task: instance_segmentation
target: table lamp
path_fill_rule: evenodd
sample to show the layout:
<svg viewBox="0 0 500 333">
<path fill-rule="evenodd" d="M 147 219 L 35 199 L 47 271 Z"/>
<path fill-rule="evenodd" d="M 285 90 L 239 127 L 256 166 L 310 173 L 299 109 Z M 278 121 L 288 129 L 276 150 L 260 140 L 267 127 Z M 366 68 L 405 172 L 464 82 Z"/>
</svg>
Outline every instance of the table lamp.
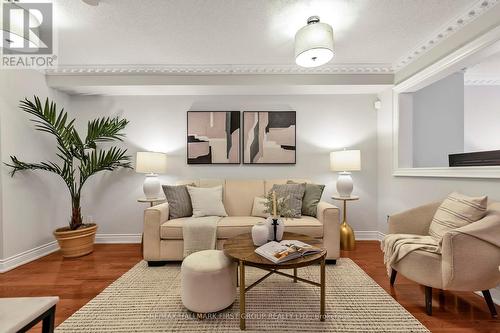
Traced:
<svg viewBox="0 0 500 333">
<path fill-rule="evenodd" d="M 166 172 L 166 154 L 157 152 L 137 152 L 136 157 L 136 165 L 135 169 L 137 173 L 145 173 L 146 177 L 143 186 L 143 190 L 146 198 L 150 199 L 159 198 L 161 189 L 159 178 L 158 180 L 158 174 Z"/>
<path fill-rule="evenodd" d="M 336 186 L 338 193 L 341 197 L 350 197 L 353 190 L 353 181 L 351 177 L 351 171 L 357 171 L 361 170 L 360 151 L 358 150 L 344 150 L 342 151 L 330 152 L 330 162 L 331 170 L 339 172 L 339 175 L 337 181 Z"/>
</svg>

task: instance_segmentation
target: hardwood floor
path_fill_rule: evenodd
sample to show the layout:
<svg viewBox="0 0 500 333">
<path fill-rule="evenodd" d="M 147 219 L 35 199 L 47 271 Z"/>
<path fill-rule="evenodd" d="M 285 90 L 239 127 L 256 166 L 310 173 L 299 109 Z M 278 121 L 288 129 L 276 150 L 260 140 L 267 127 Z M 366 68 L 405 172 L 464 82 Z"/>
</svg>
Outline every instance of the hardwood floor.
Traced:
<svg viewBox="0 0 500 333">
<path fill-rule="evenodd" d="M 141 260 L 140 244 L 103 244 L 96 245 L 94 253 L 84 257 L 75 259 L 63 259 L 59 253 L 52 254 L 0 275 L 0 297 L 33 296 L 58 295 L 61 299 L 57 306 L 56 326 L 102 291 L 106 287 Z M 468 292 L 440 292 L 436 290 L 433 294 L 433 317 L 426 315 L 424 305 L 424 288 L 398 274 L 395 286 L 391 289 L 382 260 L 382 255 L 378 241 L 358 241 L 356 250 L 348 252 L 343 251 L 341 256 L 351 258 L 381 286 L 420 321 L 433 332 L 459 333 L 468 332 L 500 332 L 500 320 L 491 318 L 483 298 Z M 31 331 L 40 332 L 40 325 Z"/>
</svg>

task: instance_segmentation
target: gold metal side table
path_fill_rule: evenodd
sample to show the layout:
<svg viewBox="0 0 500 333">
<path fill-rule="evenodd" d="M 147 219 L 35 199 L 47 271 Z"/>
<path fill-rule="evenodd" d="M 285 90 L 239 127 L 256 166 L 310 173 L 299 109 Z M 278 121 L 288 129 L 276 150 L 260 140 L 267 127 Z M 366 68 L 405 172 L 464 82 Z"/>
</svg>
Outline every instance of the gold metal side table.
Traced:
<svg viewBox="0 0 500 333">
<path fill-rule="evenodd" d="M 336 195 L 332 196 L 333 200 L 343 201 L 343 221 L 340 227 L 340 246 L 341 250 L 347 250 L 347 251 L 355 249 L 355 237 L 354 232 L 350 225 L 347 222 L 347 201 L 354 201 L 359 200 L 359 196 L 341 197 L 343 196 Z"/>
<path fill-rule="evenodd" d="M 136 200 L 140 203 L 149 203 L 150 205 L 150 207 L 152 207 L 157 203 L 158 203 L 162 202 L 166 200 L 163 196 L 163 198 L 160 197 L 156 198 L 145 198 L 143 197 Z"/>
</svg>

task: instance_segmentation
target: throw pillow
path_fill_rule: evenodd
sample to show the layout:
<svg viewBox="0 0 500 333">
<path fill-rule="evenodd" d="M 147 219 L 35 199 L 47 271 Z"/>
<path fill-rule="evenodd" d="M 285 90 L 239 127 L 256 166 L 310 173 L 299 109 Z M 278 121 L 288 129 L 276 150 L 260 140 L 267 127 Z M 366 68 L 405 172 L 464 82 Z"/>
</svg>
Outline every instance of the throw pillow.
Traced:
<svg viewBox="0 0 500 333">
<path fill-rule="evenodd" d="M 207 188 L 201 188 L 197 187 L 187 186 L 188 191 L 191 199 L 191 203 L 193 208 L 193 217 L 214 216 L 227 216 L 222 200 L 222 186 L 219 186 Z"/>
<path fill-rule="evenodd" d="M 163 185 L 162 187 L 165 194 L 166 200 L 169 205 L 169 219 L 175 219 L 185 217 L 192 216 L 193 212 L 191 201 L 186 185 L 170 186 L 172 185 Z M 191 186 L 195 186 L 193 183 Z"/>
<path fill-rule="evenodd" d="M 305 190 L 304 195 L 302 201 L 302 206 L 301 211 L 303 215 L 315 217 L 317 216 L 317 207 L 319 202 L 320 202 L 323 191 L 324 191 L 325 185 L 305 183 Z M 286 184 L 297 184 L 296 182 L 289 180 Z"/>
<path fill-rule="evenodd" d="M 276 184 L 271 188 L 271 192 L 275 190 L 277 197 L 282 198 L 288 198 L 288 206 L 292 211 L 292 215 L 295 219 L 301 216 L 302 200 L 305 190 L 305 183 L 303 184 Z"/>
<path fill-rule="evenodd" d="M 270 214 L 265 212 L 266 208 L 265 204 L 266 200 L 264 197 L 255 197 L 254 199 L 251 216 L 267 218 Z"/>
<path fill-rule="evenodd" d="M 430 225 L 429 231 L 429 235 L 434 238 L 440 244 L 445 233 L 453 229 L 458 228 L 477 221 L 481 219 L 485 216 L 487 209 L 487 196 L 477 197 L 470 197 L 454 192 L 449 195 L 438 208 Z"/>
</svg>

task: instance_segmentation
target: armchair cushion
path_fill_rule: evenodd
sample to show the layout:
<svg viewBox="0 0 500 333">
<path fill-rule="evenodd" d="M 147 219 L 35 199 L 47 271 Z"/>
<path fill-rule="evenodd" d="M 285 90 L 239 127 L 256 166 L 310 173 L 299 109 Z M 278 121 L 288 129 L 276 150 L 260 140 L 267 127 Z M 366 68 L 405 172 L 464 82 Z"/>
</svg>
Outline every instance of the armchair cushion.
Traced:
<svg viewBox="0 0 500 333">
<path fill-rule="evenodd" d="M 470 223 L 476 222 L 485 216 L 487 208 L 487 196 L 477 197 L 470 197 L 454 192 L 449 195 L 438 208 L 430 225 L 429 231 L 429 235 L 434 238 L 437 242 L 441 243 L 443 237 L 448 231 L 465 226 Z"/>
</svg>

